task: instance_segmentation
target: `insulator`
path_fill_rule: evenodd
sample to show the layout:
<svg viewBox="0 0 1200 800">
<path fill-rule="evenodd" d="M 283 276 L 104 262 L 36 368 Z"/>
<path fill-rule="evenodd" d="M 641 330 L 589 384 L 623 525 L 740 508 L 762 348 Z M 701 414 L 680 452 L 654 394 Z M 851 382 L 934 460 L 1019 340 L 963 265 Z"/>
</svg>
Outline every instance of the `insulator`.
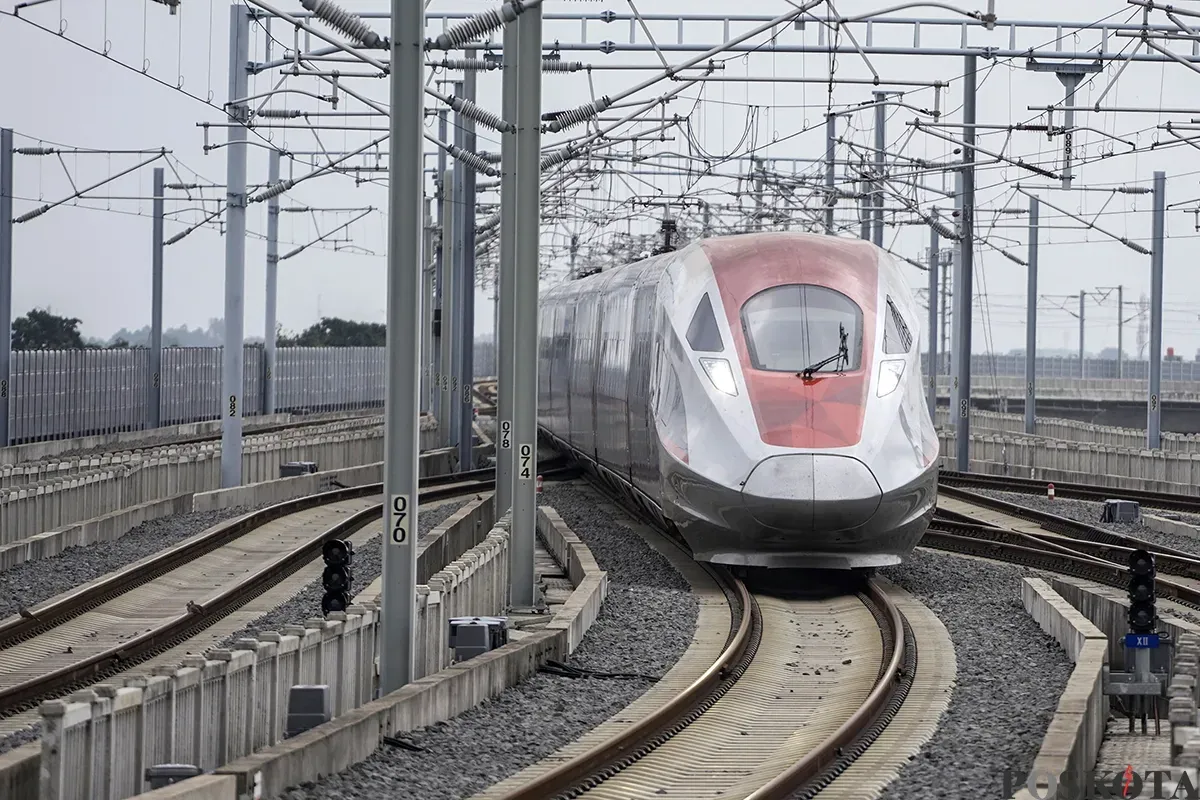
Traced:
<svg viewBox="0 0 1200 800">
<path fill-rule="evenodd" d="M 577 155 L 577 149 L 571 146 L 568 146 L 563 148 L 549 153 L 542 158 L 540 164 L 540 169 L 545 170 L 553 166 L 569 161 Z"/>
<path fill-rule="evenodd" d="M 1028 266 L 1027 262 L 1019 258 L 1004 250 L 1001 250 L 1001 254 L 1008 259 L 1013 262 L 1021 266 Z"/>
<path fill-rule="evenodd" d="M 289 179 L 272 185 L 262 192 L 252 198 L 250 202 L 261 202 L 278 196 L 287 191 L 295 185 L 293 180 Z"/>
<path fill-rule="evenodd" d="M 956 240 L 960 238 L 957 232 L 948 226 L 932 217 L 927 217 L 926 220 L 930 227 L 937 231 L 940 236 L 947 239 Z"/>
<path fill-rule="evenodd" d="M 605 96 L 598 100 L 577 108 L 557 114 L 555 118 L 548 127 L 553 132 L 561 132 L 589 120 L 605 110 L 611 105 L 611 101 Z"/>
<path fill-rule="evenodd" d="M 498 226 L 500 222 L 500 214 L 496 213 L 485 220 L 476 227 L 476 233 L 479 234 L 486 232 Z"/>
<path fill-rule="evenodd" d="M 56 154 L 57 150 L 55 148 L 45 147 L 20 147 L 18 148 L 14 148 L 14 152 L 23 155 L 39 156 Z"/>
<path fill-rule="evenodd" d="M 475 153 L 464 150 L 454 145 L 448 145 L 448 151 L 451 156 L 457 160 L 478 172 L 492 176 L 499 175 L 498 171 L 491 167 L 486 160 Z"/>
<path fill-rule="evenodd" d="M 470 71 L 489 71 L 499 68 L 501 65 L 498 61 L 486 59 L 450 59 L 446 58 L 439 62 L 434 62 L 433 65 L 449 70 Z"/>
<path fill-rule="evenodd" d="M 575 72 L 584 69 L 584 64 L 581 62 L 566 62 L 556 59 L 544 59 L 542 63 L 542 72 Z"/>
<path fill-rule="evenodd" d="M 360 42 L 366 47 L 376 49 L 383 47 L 384 40 L 377 34 L 357 15 L 340 7 L 330 0 L 300 0 L 303 7 L 311 12 L 317 17 L 354 40 Z"/>
<path fill-rule="evenodd" d="M 303 112 L 293 109 L 264 109 L 258 112 L 258 116 L 270 118 L 296 118 L 301 116 Z"/>
<path fill-rule="evenodd" d="M 515 20 L 521 9 L 520 5 L 513 3 L 506 3 L 498 9 L 491 9 L 456 26 L 439 35 L 433 44 L 437 49 L 448 50 L 481 38 Z"/>
<path fill-rule="evenodd" d="M 502 133 L 506 133 L 515 130 L 513 125 L 470 101 L 459 97 L 450 97 L 449 104 L 452 109 L 461 114 L 476 121 L 485 126 Z"/>
<path fill-rule="evenodd" d="M 494 164 L 501 163 L 502 158 L 502 154 L 488 151 L 480 151 L 479 155 L 487 161 Z"/>
<path fill-rule="evenodd" d="M 34 219 L 46 213 L 52 207 L 49 205 L 45 205 L 41 207 L 13 219 L 13 223 L 23 223 Z"/>
</svg>

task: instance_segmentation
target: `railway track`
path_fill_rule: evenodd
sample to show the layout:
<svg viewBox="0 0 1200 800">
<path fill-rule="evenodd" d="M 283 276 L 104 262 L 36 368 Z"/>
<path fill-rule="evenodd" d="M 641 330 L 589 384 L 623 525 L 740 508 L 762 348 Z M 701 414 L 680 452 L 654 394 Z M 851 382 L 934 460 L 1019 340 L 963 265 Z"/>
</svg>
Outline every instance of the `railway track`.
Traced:
<svg viewBox="0 0 1200 800">
<path fill-rule="evenodd" d="M 320 555 L 322 544 L 330 538 L 343 538 L 381 518 L 381 484 L 339 489 L 274 505 L 231 521 L 115 573 L 0 623 L 0 720 L 37 707 L 38 702 L 90 685 L 176 646 L 239 609 Z M 492 489 L 495 474 L 489 469 L 421 480 L 419 498 L 423 504 Z"/>
<path fill-rule="evenodd" d="M 557 753 L 532 772 L 537 773 L 512 788 L 495 787 L 482 795 L 512 800 L 589 797 L 617 800 L 663 796 L 708 797 L 733 795 L 759 800 L 814 796 L 849 766 L 881 734 L 903 703 L 916 673 L 916 641 L 907 620 L 878 581 L 859 578 L 848 592 L 845 581 L 800 593 L 791 584 L 784 590 L 753 591 L 727 570 L 715 565 L 701 565 L 724 591 L 732 620 L 724 647 L 704 672 L 638 721 L 613 726 L 614 734 L 569 758 Z M 602 483 L 592 485 L 649 526 L 660 529 L 648 515 Z M 687 553 L 684 542 L 667 530 L 667 538 Z"/>
<path fill-rule="evenodd" d="M 949 496 L 966 506 L 1000 513 L 983 515 L 988 522 L 961 511 L 939 508 L 920 544 L 924 547 L 986 558 L 1072 576 L 1123 589 L 1128 581 L 1128 554 L 1136 548 L 1153 553 L 1160 574 L 1156 582 L 1158 595 L 1200 610 L 1200 558 L 1190 553 L 1091 525 L 964 490 L 939 487 L 939 500 Z"/>
<path fill-rule="evenodd" d="M 902 614 L 878 583 L 866 580 L 858 591 L 846 592 L 844 584 L 809 593 L 752 591 L 722 569 L 709 569 L 726 594 L 733 620 L 724 648 L 703 674 L 645 717 L 564 762 L 552 756 L 550 768 L 505 793 L 485 792 L 509 800 L 589 797 L 625 800 L 662 796 L 735 796 L 763 800 L 813 796 L 846 768 L 880 733 L 901 705 L 915 673 L 916 643 Z"/>
<path fill-rule="evenodd" d="M 1107 499 L 1118 498 L 1135 501 L 1142 505 L 1154 508 L 1200 514 L 1200 497 L 1172 493 L 1109 487 L 1085 484 L 1052 482 L 1022 478 L 941 470 L 939 474 L 939 491 L 948 488 L 984 489 L 1035 494 L 1045 494 L 1048 482 L 1054 484 L 1056 496 L 1066 499 L 1087 500 L 1101 502 Z"/>
</svg>

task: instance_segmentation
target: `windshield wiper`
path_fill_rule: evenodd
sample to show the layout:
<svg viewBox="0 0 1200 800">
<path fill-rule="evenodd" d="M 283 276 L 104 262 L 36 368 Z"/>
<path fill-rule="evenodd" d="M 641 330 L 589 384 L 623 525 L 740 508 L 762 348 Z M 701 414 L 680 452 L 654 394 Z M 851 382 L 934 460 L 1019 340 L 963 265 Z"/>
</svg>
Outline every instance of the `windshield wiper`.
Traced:
<svg viewBox="0 0 1200 800">
<path fill-rule="evenodd" d="M 840 342 L 838 352 L 834 355 L 813 364 L 807 367 L 797 375 L 806 380 L 811 379 L 814 373 L 820 370 L 828 364 L 837 362 L 839 363 L 844 361 L 847 366 L 849 362 L 849 353 L 847 341 L 848 337 L 843 324 L 839 324 L 839 338 Z M 834 373 L 839 373 L 843 371 L 843 368 L 835 368 Z"/>
</svg>

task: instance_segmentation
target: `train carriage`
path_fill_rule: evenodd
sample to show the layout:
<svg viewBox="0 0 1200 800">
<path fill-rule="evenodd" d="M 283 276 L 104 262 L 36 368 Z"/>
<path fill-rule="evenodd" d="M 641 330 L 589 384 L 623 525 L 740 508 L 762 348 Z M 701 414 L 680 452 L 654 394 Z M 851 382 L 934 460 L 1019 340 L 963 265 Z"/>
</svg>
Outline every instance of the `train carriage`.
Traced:
<svg viewBox="0 0 1200 800">
<path fill-rule="evenodd" d="M 857 569 L 900 563 L 926 531 L 935 503 L 938 441 L 922 389 L 917 306 L 894 261 L 882 250 L 864 241 L 781 231 L 698 240 L 679 250 L 562 284 L 544 292 L 540 300 L 539 427 L 544 434 L 589 463 L 679 530 L 698 560 L 745 566 Z"/>
</svg>

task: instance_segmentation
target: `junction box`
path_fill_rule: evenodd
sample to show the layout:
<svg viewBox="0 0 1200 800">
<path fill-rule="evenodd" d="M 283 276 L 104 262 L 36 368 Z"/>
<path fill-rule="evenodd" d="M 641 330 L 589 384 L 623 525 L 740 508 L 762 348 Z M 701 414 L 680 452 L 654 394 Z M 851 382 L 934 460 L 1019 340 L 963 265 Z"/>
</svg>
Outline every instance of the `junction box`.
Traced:
<svg viewBox="0 0 1200 800">
<path fill-rule="evenodd" d="M 331 693 L 327 685 L 295 685 L 290 688 L 286 726 L 286 735 L 290 737 L 295 736 L 332 719 L 332 702 Z"/>
<path fill-rule="evenodd" d="M 1104 504 L 1101 522 L 1136 522 L 1140 520 L 1140 506 L 1137 502 L 1117 499 L 1107 499 Z"/>
<path fill-rule="evenodd" d="M 464 661 L 502 646 L 508 643 L 508 631 L 506 618 L 498 617 L 457 617 L 449 620 L 449 645 L 454 651 L 454 662 Z"/>
</svg>

